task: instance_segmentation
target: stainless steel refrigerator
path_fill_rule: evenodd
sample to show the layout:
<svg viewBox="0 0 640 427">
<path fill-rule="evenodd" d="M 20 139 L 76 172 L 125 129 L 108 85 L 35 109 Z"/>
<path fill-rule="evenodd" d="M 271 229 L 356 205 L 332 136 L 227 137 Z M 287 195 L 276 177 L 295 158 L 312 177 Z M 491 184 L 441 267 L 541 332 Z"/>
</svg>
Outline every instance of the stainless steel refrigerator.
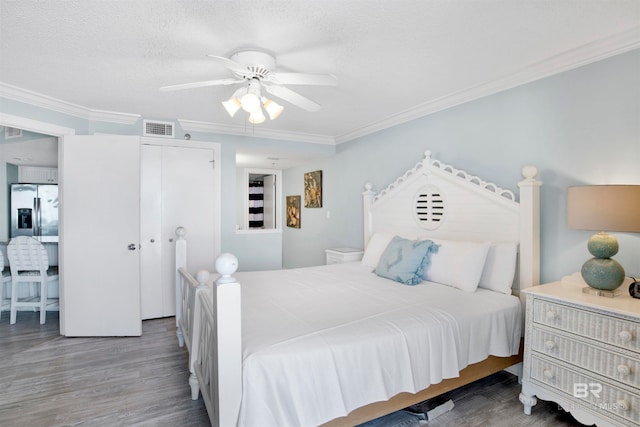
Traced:
<svg viewBox="0 0 640 427">
<path fill-rule="evenodd" d="M 11 237 L 23 235 L 31 236 L 35 237 L 44 242 L 58 242 L 58 186 L 49 184 L 11 184 Z"/>
</svg>

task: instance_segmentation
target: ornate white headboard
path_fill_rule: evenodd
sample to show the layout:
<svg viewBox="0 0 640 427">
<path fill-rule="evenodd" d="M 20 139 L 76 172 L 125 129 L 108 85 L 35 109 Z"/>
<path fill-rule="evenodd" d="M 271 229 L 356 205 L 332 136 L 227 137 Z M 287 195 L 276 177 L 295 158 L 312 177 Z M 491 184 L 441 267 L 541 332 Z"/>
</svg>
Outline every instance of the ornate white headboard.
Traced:
<svg viewBox="0 0 640 427">
<path fill-rule="evenodd" d="M 540 234 L 539 215 L 539 190 L 542 183 L 534 178 L 538 170 L 533 166 L 525 166 L 522 172 L 524 179 L 518 183 L 520 190 L 519 201 L 512 192 L 431 158 L 431 152 L 426 150 L 424 159 L 386 188 L 376 194 L 368 183 L 363 194 L 364 212 L 364 242 L 365 248 L 374 232 L 385 231 L 411 238 L 426 237 L 472 241 L 519 242 L 519 273 L 513 289 L 516 294 L 521 289 L 539 284 L 539 238 Z"/>
</svg>

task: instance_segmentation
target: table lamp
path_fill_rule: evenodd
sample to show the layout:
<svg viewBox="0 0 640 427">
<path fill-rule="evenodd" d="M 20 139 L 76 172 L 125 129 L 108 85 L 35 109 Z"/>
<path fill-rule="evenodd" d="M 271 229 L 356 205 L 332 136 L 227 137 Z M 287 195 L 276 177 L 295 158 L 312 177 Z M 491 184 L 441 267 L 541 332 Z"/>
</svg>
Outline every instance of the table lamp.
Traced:
<svg viewBox="0 0 640 427">
<path fill-rule="evenodd" d="M 589 239 L 587 247 L 593 257 L 584 263 L 581 270 L 582 277 L 589 287 L 602 292 L 613 292 L 623 283 L 625 276 L 624 268 L 616 261 L 611 258 L 618 252 L 619 246 L 616 237 L 611 235 L 606 231 L 635 232 L 640 232 L 640 185 L 596 185 L 592 186 L 577 186 L 568 188 L 568 227 L 574 229 L 600 231 Z"/>
</svg>

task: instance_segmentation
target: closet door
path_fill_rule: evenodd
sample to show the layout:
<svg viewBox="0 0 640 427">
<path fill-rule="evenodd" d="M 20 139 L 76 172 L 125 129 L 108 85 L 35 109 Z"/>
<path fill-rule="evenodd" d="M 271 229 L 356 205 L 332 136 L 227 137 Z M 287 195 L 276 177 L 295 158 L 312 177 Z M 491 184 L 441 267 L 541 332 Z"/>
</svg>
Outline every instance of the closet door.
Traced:
<svg viewBox="0 0 640 427">
<path fill-rule="evenodd" d="M 140 263 L 138 245 L 140 236 L 139 219 L 139 185 L 140 158 L 139 137 L 115 135 L 98 135 L 94 136 L 66 136 L 61 140 L 60 245 L 61 285 L 61 334 L 68 336 L 139 336 L 141 332 L 140 297 Z"/>
<path fill-rule="evenodd" d="M 162 146 L 141 144 L 140 198 L 141 208 L 140 235 L 141 249 L 140 253 L 141 271 L 141 314 L 143 320 L 164 316 L 162 289 L 164 285 L 161 269 L 157 267 L 162 261 L 162 246 L 163 242 L 162 225 Z"/>
<path fill-rule="evenodd" d="M 193 274 L 202 269 L 213 271 L 215 262 L 214 203 L 215 196 L 214 179 L 214 153 L 212 149 L 158 145 L 143 145 L 142 163 L 141 228 L 142 253 L 141 257 L 142 265 L 141 275 L 142 279 L 142 319 L 175 316 L 175 229 L 181 225 L 187 229 L 188 253 L 188 270 Z"/>
</svg>

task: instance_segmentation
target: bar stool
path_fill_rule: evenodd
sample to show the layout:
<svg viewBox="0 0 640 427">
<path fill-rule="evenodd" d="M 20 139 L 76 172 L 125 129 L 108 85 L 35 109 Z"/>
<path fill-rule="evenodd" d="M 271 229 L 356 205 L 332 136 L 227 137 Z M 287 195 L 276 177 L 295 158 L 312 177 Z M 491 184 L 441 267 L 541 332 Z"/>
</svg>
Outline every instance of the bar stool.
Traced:
<svg viewBox="0 0 640 427">
<path fill-rule="evenodd" d="M 9 269 L 6 269 L 4 263 L 4 257 L 1 251 L 0 254 L 0 270 L 1 274 L 0 289 L 0 319 L 3 311 L 10 311 L 10 304 L 11 300 L 9 295 L 9 291 L 11 284 L 11 275 Z"/>
<path fill-rule="evenodd" d="M 15 324 L 16 320 L 17 309 L 21 307 L 32 307 L 40 310 L 40 324 L 44 324 L 46 320 L 46 306 L 51 305 L 58 305 L 58 299 L 49 299 L 47 295 L 49 282 L 59 281 L 57 267 L 50 267 L 47 252 L 41 242 L 31 237 L 25 236 L 19 236 L 11 239 L 7 247 L 7 253 L 9 261 L 11 274 L 11 291 L 10 324 Z M 22 298 L 18 297 L 20 284 L 39 283 L 39 294 Z"/>
</svg>

